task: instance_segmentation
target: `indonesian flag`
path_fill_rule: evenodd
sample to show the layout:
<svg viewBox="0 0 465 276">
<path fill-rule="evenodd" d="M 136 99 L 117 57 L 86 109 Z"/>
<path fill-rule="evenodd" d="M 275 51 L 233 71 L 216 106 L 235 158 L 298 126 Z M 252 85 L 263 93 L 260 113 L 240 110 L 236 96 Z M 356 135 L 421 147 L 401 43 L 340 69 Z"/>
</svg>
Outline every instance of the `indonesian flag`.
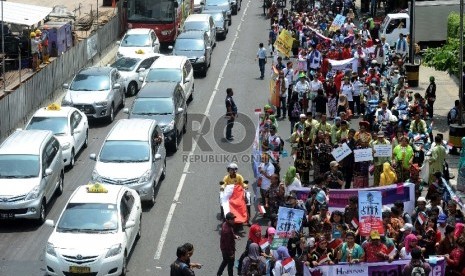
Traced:
<svg viewBox="0 0 465 276">
<path fill-rule="evenodd" d="M 321 265 L 331 260 L 327 254 L 320 256 L 319 261 L 318 259 L 318 264 Z"/>
<path fill-rule="evenodd" d="M 281 263 L 285 270 L 288 270 L 295 265 L 295 262 L 293 258 L 291 257 L 284 259 Z"/>
<path fill-rule="evenodd" d="M 351 225 L 356 229 L 358 229 L 359 225 L 359 220 L 358 222 L 357 218 L 354 217 L 351 222 Z"/>
<path fill-rule="evenodd" d="M 418 219 L 419 223 L 422 225 L 426 222 L 427 217 L 426 216 L 422 211 L 420 214 L 419 212 Z"/>
<path fill-rule="evenodd" d="M 420 140 L 421 136 L 422 135 L 418 134 L 416 135 L 412 138 L 416 141 Z"/>
<path fill-rule="evenodd" d="M 268 240 L 267 239 L 263 239 L 259 242 L 261 243 L 259 244 L 261 249 L 264 251 L 265 251 L 265 250 L 269 245 L 270 247 L 270 244 Z"/>
<path fill-rule="evenodd" d="M 265 214 L 266 212 L 266 210 L 264 206 L 262 205 L 258 205 L 258 210 L 260 213 L 261 214 Z"/>
<path fill-rule="evenodd" d="M 244 223 L 248 221 L 248 217 L 245 199 L 244 196 L 244 189 L 239 185 L 226 185 L 224 191 L 220 193 L 220 201 L 223 208 L 224 214 L 225 216 L 229 212 L 233 213 L 236 217 L 235 219 L 235 223 Z"/>
</svg>

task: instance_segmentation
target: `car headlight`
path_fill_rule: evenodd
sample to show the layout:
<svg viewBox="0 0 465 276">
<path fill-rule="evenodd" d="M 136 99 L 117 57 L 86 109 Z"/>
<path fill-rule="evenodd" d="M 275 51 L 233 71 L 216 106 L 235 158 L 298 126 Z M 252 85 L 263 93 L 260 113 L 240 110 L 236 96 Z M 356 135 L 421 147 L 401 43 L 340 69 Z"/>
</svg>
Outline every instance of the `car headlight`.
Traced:
<svg viewBox="0 0 465 276">
<path fill-rule="evenodd" d="M 92 180 L 96 182 L 101 182 L 102 178 L 96 170 L 93 170 L 92 175 Z"/>
<path fill-rule="evenodd" d="M 46 253 L 53 256 L 57 256 L 55 249 L 53 244 L 49 242 L 47 242 L 46 247 Z"/>
<path fill-rule="evenodd" d="M 71 145 L 71 143 L 70 142 L 66 142 L 62 144 L 62 149 L 65 150 L 69 149 Z"/>
<path fill-rule="evenodd" d="M 95 102 L 95 105 L 100 106 L 107 106 L 109 102 L 107 101 L 109 100 L 107 100 L 103 101 Z"/>
<path fill-rule="evenodd" d="M 71 100 L 66 98 L 63 98 L 62 101 L 61 105 L 64 106 L 72 106 L 73 104 Z"/>
<path fill-rule="evenodd" d="M 25 199 L 26 200 L 33 200 L 37 198 L 38 198 L 40 190 L 40 185 L 36 186 L 28 193 L 28 194 Z"/>
<path fill-rule="evenodd" d="M 205 56 L 202 56 L 198 58 L 196 62 L 205 62 Z"/>
<path fill-rule="evenodd" d="M 150 180 L 151 172 L 152 171 L 148 170 L 139 178 L 138 184 L 142 183 L 147 182 Z"/>
<path fill-rule="evenodd" d="M 108 251 L 105 257 L 106 258 L 112 257 L 117 255 L 121 253 L 122 249 L 122 244 L 120 243 L 118 244 L 116 244 L 111 247 Z"/>
<path fill-rule="evenodd" d="M 170 35 L 173 31 L 175 29 L 171 29 L 169 30 L 165 30 L 161 31 L 161 34 L 167 36 L 165 35 Z"/>
</svg>

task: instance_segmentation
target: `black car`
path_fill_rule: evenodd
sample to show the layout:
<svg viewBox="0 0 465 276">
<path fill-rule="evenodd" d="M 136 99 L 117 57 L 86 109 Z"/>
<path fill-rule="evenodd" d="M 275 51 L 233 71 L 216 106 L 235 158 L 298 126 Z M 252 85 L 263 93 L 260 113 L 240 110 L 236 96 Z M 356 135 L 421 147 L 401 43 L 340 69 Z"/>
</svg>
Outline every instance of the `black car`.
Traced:
<svg viewBox="0 0 465 276">
<path fill-rule="evenodd" d="M 209 14 L 212 16 L 215 23 L 216 29 L 216 34 L 217 38 L 226 39 L 226 36 L 229 30 L 229 23 L 228 25 L 229 20 L 225 11 L 219 10 L 204 10 L 203 9 L 202 14 Z"/>
<path fill-rule="evenodd" d="M 129 118 L 147 118 L 156 120 L 163 131 L 165 138 L 165 144 L 173 152 L 177 151 L 181 135 L 186 132 L 187 114 L 187 105 L 185 95 L 182 87 L 179 83 L 171 82 L 152 82 L 146 84 L 139 92 L 136 97 L 130 110 L 126 108 L 125 112 L 129 113 Z"/>
<path fill-rule="evenodd" d="M 209 44 L 209 38 L 207 33 L 203 31 L 187 31 L 178 35 L 178 37 L 176 38 L 172 53 L 177 56 L 186 56 L 192 64 L 194 71 L 201 72 L 205 77 L 206 75 L 211 63 L 211 57 L 212 49 Z"/>
</svg>

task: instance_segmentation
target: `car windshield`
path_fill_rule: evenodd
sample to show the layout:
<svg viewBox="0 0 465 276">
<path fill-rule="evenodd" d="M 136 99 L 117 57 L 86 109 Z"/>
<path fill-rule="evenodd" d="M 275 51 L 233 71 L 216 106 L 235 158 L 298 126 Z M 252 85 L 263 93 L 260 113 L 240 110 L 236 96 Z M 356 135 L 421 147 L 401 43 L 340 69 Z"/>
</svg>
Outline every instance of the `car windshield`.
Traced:
<svg viewBox="0 0 465 276">
<path fill-rule="evenodd" d="M 208 22 L 202 21 L 188 21 L 190 22 L 185 22 L 183 27 L 185 31 L 192 30 L 204 31 L 208 31 L 209 29 Z"/>
<path fill-rule="evenodd" d="M 0 155 L 0 178 L 27 178 L 38 177 L 39 173 L 40 164 L 38 155 L 26 155 L 14 154 L 10 155 L 4 154 L 6 155 Z"/>
<path fill-rule="evenodd" d="M 134 141 L 116 140 L 111 141 L 106 141 L 103 146 L 99 157 L 99 161 L 104 162 L 126 163 L 141 162 L 145 162 L 149 161 L 150 153 L 150 149 L 149 145 L 147 141 Z"/>
<path fill-rule="evenodd" d="M 200 39 L 177 39 L 174 47 L 175 51 L 189 51 L 187 50 L 194 51 L 200 51 L 204 50 L 204 41 Z"/>
<path fill-rule="evenodd" d="M 110 82 L 109 75 L 103 75 L 99 74 L 99 75 L 78 74 L 74 79 L 69 89 L 75 91 L 100 91 L 109 90 L 110 88 Z"/>
<path fill-rule="evenodd" d="M 163 115 L 172 114 L 174 109 L 173 102 L 171 98 L 139 98 L 134 101 L 134 103 L 130 114 L 139 115 Z"/>
<path fill-rule="evenodd" d="M 33 117 L 30 122 L 26 129 L 31 130 L 31 129 L 44 130 L 48 130 L 52 131 L 54 135 L 62 135 L 67 134 L 69 133 L 68 126 L 68 121 L 67 117 Z"/>
<path fill-rule="evenodd" d="M 122 57 L 114 62 L 111 66 L 112 67 L 117 69 L 120 71 L 124 71 L 128 72 L 133 71 L 136 66 L 140 60 L 139 58 L 134 58 Z"/>
<path fill-rule="evenodd" d="M 206 6 L 210 6 L 225 5 L 229 5 L 229 1 L 227 0 L 207 0 L 206 2 Z"/>
<path fill-rule="evenodd" d="M 123 39 L 121 42 L 121 46 L 124 47 L 147 47 L 151 46 L 151 42 L 150 37 L 148 34 L 127 34 Z"/>
<path fill-rule="evenodd" d="M 223 22 L 224 21 L 223 16 L 221 13 L 214 13 L 216 14 L 212 14 L 213 20 L 214 18 L 215 23 L 219 22 Z"/>
<path fill-rule="evenodd" d="M 127 17 L 129 22 L 146 23 L 167 23 L 174 22 L 176 18 L 176 10 L 174 6 L 175 1 L 169 0 L 132 0 L 127 2 Z"/>
<path fill-rule="evenodd" d="M 117 208 L 116 204 L 92 203 L 69 203 L 63 213 L 57 225 L 57 232 L 91 232 L 95 231 L 99 232 L 104 231 L 113 231 L 117 230 L 118 223 Z"/>
<path fill-rule="evenodd" d="M 181 80 L 181 71 L 178 69 L 163 69 L 158 68 L 154 69 L 150 69 L 146 77 L 146 82 L 154 82 L 158 81 L 167 82 L 180 82 Z"/>
</svg>

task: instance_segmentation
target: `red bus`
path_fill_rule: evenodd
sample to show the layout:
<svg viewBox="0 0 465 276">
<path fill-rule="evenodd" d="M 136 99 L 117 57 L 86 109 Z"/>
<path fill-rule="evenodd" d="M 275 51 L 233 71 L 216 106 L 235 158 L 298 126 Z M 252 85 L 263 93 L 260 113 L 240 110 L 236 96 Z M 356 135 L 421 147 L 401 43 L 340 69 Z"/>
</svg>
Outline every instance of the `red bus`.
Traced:
<svg viewBox="0 0 465 276">
<path fill-rule="evenodd" d="M 129 28 L 147 28 L 154 29 L 161 43 L 173 43 L 178 35 L 178 32 L 187 16 L 193 11 L 193 0 L 125 0 L 123 5 L 128 29 Z"/>
</svg>

